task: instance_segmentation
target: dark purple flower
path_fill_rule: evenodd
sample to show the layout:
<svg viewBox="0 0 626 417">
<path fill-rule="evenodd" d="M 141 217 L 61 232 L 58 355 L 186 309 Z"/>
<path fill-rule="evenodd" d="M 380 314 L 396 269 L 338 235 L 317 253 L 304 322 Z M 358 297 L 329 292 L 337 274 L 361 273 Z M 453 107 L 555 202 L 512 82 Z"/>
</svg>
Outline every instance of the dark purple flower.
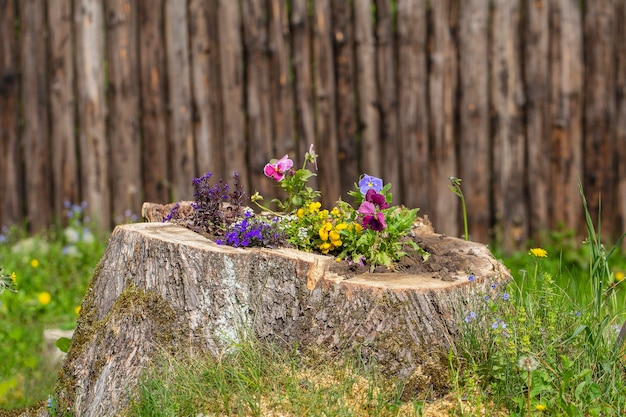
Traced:
<svg viewBox="0 0 626 417">
<path fill-rule="evenodd" d="M 365 229 L 369 228 L 375 231 L 380 231 L 386 228 L 386 224 L 384 214 L 380 212 L 376 213 L 363 216 L 362 225 Z"/>
<path fill-rule="evenodd" d="M 378 193 L 373 189 L 369 189 L 366 194 L 365 196 L 365 200 L 374 204 L 380 209 L 385 209 L 389 207 L 384 196 L 383 195 Z"/>
</svg>

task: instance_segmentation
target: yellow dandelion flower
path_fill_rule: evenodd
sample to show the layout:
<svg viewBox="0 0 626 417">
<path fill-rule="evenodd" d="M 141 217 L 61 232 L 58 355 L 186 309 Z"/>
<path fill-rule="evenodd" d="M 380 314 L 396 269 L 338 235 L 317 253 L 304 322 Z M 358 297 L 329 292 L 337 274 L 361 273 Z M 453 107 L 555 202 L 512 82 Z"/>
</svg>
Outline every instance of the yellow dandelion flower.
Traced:
<svg viewBox="0 0 626 417">
<path fill-rule="evenodd" d="M 51 296 L 50 293 L 46 292 L 42 292 L 38 294 L 37 298 L 39 302 L 41 305 L 45 305 L 49 304 L 51 300 Z"/>
<path fill-rule="evenodd" d="M 30 262 L 31 267 L 34 268 L 38 268 L 39 266 L 40 265 L 38 260 L 36 259 L 32 259 Z"/>
<path fill-rule="evenodd" d="M 548 407 L 544 404 L 539 404 L 535 405 L 535 410 L 540 411 L 545 411 L 547 408 Z"/>
<path fill-rule="evenodd" d="M 10 275 L 10 277 L 13 283 L 16 283 L 17 282 L 16 277 L 16 273 L 14 272 L 13 271 Z"/>
<path fill-rule="evenodd" d="M 547 257 L 548 254 L 546 250 L 542 248 L 531 248 L 529 252 L 529 254 L 538 258 L 542 258 Z"/>
<path fill-rule="evenodd" d="M 621 271 L 617 271 L 619 272 L 615 272 L 614 276 L 616 281 L 620 282 L 624 280 L 625 276 L 625 273 Z"/>
<path fill-rule="evenodd" d="M 79 315 L 81 310 L 81 306 L 77 306 L 74 308 L 74 312 L 77 317 Z"/>
</svg>

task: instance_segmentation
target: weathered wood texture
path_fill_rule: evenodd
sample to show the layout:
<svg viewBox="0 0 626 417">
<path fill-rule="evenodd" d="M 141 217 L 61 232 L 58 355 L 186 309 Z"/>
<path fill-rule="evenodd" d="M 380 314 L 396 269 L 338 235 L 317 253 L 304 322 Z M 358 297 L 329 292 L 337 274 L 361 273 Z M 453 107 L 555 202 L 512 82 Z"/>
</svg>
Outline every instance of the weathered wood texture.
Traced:
<svg viewBox="0 0 626 417">
<path fill-rule="evenodd" d="M 76 45 L 76 78 L 79 146 L 80 176 L 81 182 L 80 186 L 82 199 L 88 204 L 92 219 L 98 221 L 103 231 L 108 230 L 111 219 L 110 198 L 110 177 L 113 173 L 109 169 L 109 148 L 107 140 L 105 119 L 107 110 L 105 83 L 105 42 L 103 29 L 104 21 L 104 12 L 102 3 L 95 0 L 80 0 L 74 4 Z"/>
<path fill-rule="evenodd" d="M 245 130 L 244 99 L 244 80 L 243 49 L 241 31 L 241 17 L 238 3 L 228 0 L 218 0 L 217 10 L 218 36 L 220 71 L 220 85 L 222 100 L 222 137 L 224 149 L 223 159 L 224 163 L 222 177 L 227 178 L 237 171 L 245 181 L 249 181 L 248 167 L 246 162 L 248 157 Z M 249 148 L 251 152 L 257 152 L 257 149 Z"/>
<path fill-rule="evenodd" d="M 398 77 L 397 82 L 398 95 L 397 100 L 398 121 L 397 132 L 397 158 L 399 162 L 400 194 L 402 203 L 409 207 L 426 207 L 430 205 L 428 184 L 432 185 L 429 171 L 430 163 L 429 129 L 428 98 L 427 41 L 427 27 L 425 1 L 400 0 L 398 4 L 397 23 L 398 27 L 397 64 Z"/>
<path fill-rule="evenodd" d="M 338 148 L 337 142 L 336 101 L 336 93 L 332 33 L 332 24 L 330 0 L 320 0 L 313 3 L 313 52 L 312 56 L 313 66 L 313 77 L 315 89 L 314 104 L 316 113 L 315 126 L 317 142 L 320 152 L 332 157 L 319 162 L 319 187 L 326 191 L 322 195 L 322 203 L 326 206 L 332 205 L 337 199 L 332 197 L 340 195 L 339 180 L 339 162 L 337 158 Z"/>
<path fill-rule="evenodd" d="M 20 139 L 18 122 L 20 115 L 18 111 L 19 105 L 19 71 L 18 48 L 15 26 L 18 14 L 15 1 L 10 0 L 0 0 L 0 156 L 0 195 L 4 196 L 0 200 L 0 227 L 23 223 L 24 216 L 23 209 L 25 205 L 24 198 L 20 191 L 24 180 L 21 164 Z"/>
<path fill-rule="evenodd" d="M 250 178 L 254 183 L 260 185 L 254 189 L 266 197 L 274 197 L 275 184 L 269 181 L 262 181 L 264 176 L 263 169 L 270 159 L 283 157 L 283 154 L 274 157 L 273 142 L 272 98 L 270 94 L 270 61 L 268 39 L 268 18 L 263 1 L 255 0 L 244 0 L 242 4 L 242 12 L 244 32 L 244 42 L 247 63 L 246 70 L 246 91 L 247 135 L 250 148 L 255 150 L 250 153 L 248 160 L 250 165 Z"/>
<path fill-rule="evenodd" d="M 144 186 L 144 198 L 150 201 L 166 201 L 171 198 L 170 193 L 168 156 L 167 109 L 166 76 L 164 50 L 164 42 L 162 30 L 163 24 L 163 0 L 155 0 L 151 2 L 138 2 L 139 28 L 139 38 L 138 45 L 140 61 L 139 80 L 141 92 L 141 104 L 142 168 L 142 178 Z"/>
<path fill-rule="evenodd" d="M 218 245 L 184 228 L 167 223 L 141 223 L 116 227 L 86 295 L 71 346 L 60 373 L 57 398 L 59 406 L 81 416 L 117 416 L 137 387 L 141 371 L 163 352 L 190 352 L 217 355 L 242 336 L 241 329 L 285 347 L 322 348 L 331 358 L 347 349 L 359 349 L 365 359 L 375 361 L 387 374 L 409 381 L 417 374 L 424 376 L 421 364 L 440 361 L 447 368 L 446 352 L 457 335 L 457 323 L 462 319 L 463 307 L 471 297 L 482 297 L 479 290 L 509 279 L 507 272 L 491 255 L 485 245 L 429 233 L 420 237 L 435 249 L 454 254 L 459 270 L 447 271 L 447 281 L 431 277 L 431 273 L 416 275 L 386 274 L 366 274 L 347 279 L 329 272 L 328 267 L 334 258 L 291 250 L 241 249 Z M 466 270 L 473 270 L 477 280 L 468 282 Z"/>
<path fill-rule="evenodd" d="M 458 28 L 458 3 L 454 0 L 433 1 L 432 22 L 433 29 L 429 40 L 432 50 L 429 56 L 428 92 L 429 98 L 429 134 L 432 144 L 429 154 L 431 159 L 428 184 L 430 204 L 431 210 L 426 209 L 439 232 L 458 237 L 460 229 L 457 215 L 459 206 L 458 197 L 447 191 L 450 184 L 449 177 L 458 177 L 457 154 L 456 145 L 458 133 L 457 113 L 458 61 L 458 49 L 453 34 Z M 469 191 L 470 186 L 464 185 L 464 189 Z"/>
<path fill-rule="evenodd" d="M 50 126 L 51 156 L 53 180 L 54 185 L 53 192 L 54 213 L 62 213 L 66 202 L 74 203 L 80 201 L 79 184 L 78 152 L 75 131 L 76 122 L 75 111 L 75 92 L 74 88 L 75 76 L 73 57 L 74 57 L 74 44 L 72 6 L 72 0 L 55 0 L 48 3 L 48 29 L 50 46 L 49 53 L 49 67 L 50 117 L 53 122 Z"/>
<path fill-rule="evenodd" d="M 617 154 L 617 159 L 621 161 L 626 159 L 626 48 L 620 47 L 618 50 L 618 58 L 616 71 L 617 75 L 617 130 L 616 134 Z M 621 223 L 622 228 L 626 227 L 626 164 L 619 164 L 618 177 L 618 198 L 617 205 L 620 211 Z M 616 17 L 617 22 L 623 22 L 617 25 L 617 45 L 626 45 L 626 12 L 626 2 L 621 2 Z M 626 243 L 623 243 L 623 249 L 626 250 Z"/>
<path fill-rule="evenodd" d="M 527 207 L 522 197 L 524 193 L 523 183 L 516 177 L 525 170 L 525 148 L 526 144 L 522 129 L 521 112 L 524 100 L 520 67 L 519 37 L 516 31 L 520 17 L 520 2 L 516 0 L 500 0 L 493 3 L 493 22 L 492 67 L 493 80 L 491 86 L 491 98 L 493 119 L 494 155 L 493 163 L 494 185 L 494 200 L 497 205 L 493 208 L 500 235 L 495 238 L 506 251 L 523 249 L 527 241 L 528 219 Z"/>
<path fill-rule="evenodd" d="M 109 105 L 108 122 L 111 168 L 114 173 L 111 183 L 112 214 L 116 223 L 122 223 L 126 215 L 141 203 L 142 198 L 141 151 L 140 146 L 138 64 L 137 47 L 137 3 L 129 0 L 111 0 L 106 2 L 107 46 L 108 78 L 108 99 Z"/>
<path fill-rule="evenodd" d="M 220 101 L 218 76 L 219 72 L 217 43 L 216 39 L 217 29 L 215 6 L 215 1 L 191 0 L 189 4 L 189 16 L 193 104 L 193 117 L 195 152 L 197 167 L 196 172 L 212 172 L 221 175 L 223 165 L 220 126 L 220 114 L 219 105 Z"/>
<path fill-rule="evenodd" d="M 358 108 L 359 112 L 359 120 L 361 135 L 360 139 L 362 156 L 361 161 L 361 168 L 363 173 L 382 177 L 381 156 L 381 146 L 377 138 L 380 133 L 380 114 L 377 101 L 376 88 L 376 69 L 374 35 L 371 13 L 372 8 L 370 0 L 354 2 L 354 14 L 355 48 L 357 69 L 356 73 L 357 89 L 359 96 Z"/>
<path fill-rule="evenodd" d="M 23 81 L 21 93 L 21 104 L 24 109 L 24 116 L 22 132 L 23 150 L 26 155 L 24 170 L 24 181 L 26 209 L 26 219 L 34 231 L 40 231 L 48 225 L 51 219 L 51 212 L 47 207 L 51 199 L 51 177 L 49 136 L 48 123 L 49 123 L 46 54 L 44 34 L 46 18 L 42 7 L 38 7 L 37 2 L 33 0 L 18 2 L 20 7 L 21 25 L 21 35 L 20 52 L 23 68 L 21 77 Z"/>
<path fill-rule="evenodd" d="M 358 118 L 356 104 L 357 96 L 354 73 L 356 65 L 355 61 L 352 5 L 348 2 L 340 2 L 332 1 L 333 44 L 335 57 L 337 99 L 336 108 L 337 132 L 337 158 L 339 162 L 339 184 L 341 190 L 347 190 L 352 188 L 355 180 L 359 175 L 358 159 L 357 130 Z"/>
<path fill-rule="evenodd" d="M 464 152 L 460 162 L 460 174 L 466 188 L 471 187 L 472 191 L 465 196 L 468 207 L 483 207 L 487 209 L 476 212 L 471 208 L 468 219 L 471 238 L 478 241 L 488 242 L 491 210 L 489 179 L 490 173 L 488 83 L 489 66 L 488 61 L 488 24 L 489 12 L 488 3 L 482 0 L 464 0 L 460 2 L 459 17 L 459 54 L 461 99 L 459 111 L 460 115 L 460 145 Z"/>
<path fill-rule="evenodd" d="M 101 220 L 102 229 L 110 229 L 123 209 L 138 213 L 140 200 L 166 202 L 189 198 L 193 192 L 192 179 L 209 171 L 226 180 L 238 171 L 249 195 L 258 190 L 269 199 L 283 192 L 260 172 L 267 160 L 289 154 L 298 168 L 311 143 L 320 155 L 318 176 L 310 184 L 321 191 L 325 206 L 345 198 L 360 174 L 378 175 L 391 184 L 394 202 L 420 208 L 442 233 L 459 236 L 462 224 L 458 198 L 448 190 L 450 176 L 459 177 L 468 203 L 470 233 L 475 241 L 497 241 L 509 249 L 520 247 L 527 237 L 537 240 L 550 228 L 583 229 L 578 179 L 584 184 L 594 217 L 602 196 L 604 236 L 616 237 L 626 223 L 623 135 L 626 114 L 623 110 L 623 0 L 584 2 L 573 0 L 534 1 L 423 0 L 248 0 L 130 1 L 52 0 L 41 2 L 2 1 L 0 11 L 2 26 L 0 113 L 2 191 L 0 227 L 28 220 L 34 231 L 62 217 L 64 200 L 87 201 L 90 217 Z"/>
<path fill-rule="evenodd" d="M 583 18 L 585 50 L 584 58 L 586 81 L 584 89 L 584 139 L 583 146 L 584 158 L 583 167 L 586 177 L 585 189 L 592 218 L 597 219 L 599 206 L 601 203 L 603 223 L 614 221 L 617 208 L 616 203 L 616 174 L 620 171 L 615 169 L 598 169 L 598 167 L 613 167 L 617 155 L 615 138 L 616 124 L 616 51 L 625 47 L 616 43 L 617 26 L 626 22 L 616 20 L 617 14 L 616 5 L 624 0 L 607 0 L 585 3 L 585 13 Z"/>
<path fill-rule="evenodd" d="M 550 120 L 548 116 L 549 102 L 549 54 L 549 9 L 548 2 L 540 1 L 536 2 L 525 2 L 525 18 L 524 66 L 523 70 L 525 75 L 527 108 L 526 115 L 527 123 L 526 127 L 528 146 L 527 166 L 528 174 L 528 187 L 534 191 L 529 195 L 529 217 L 530 233 L 535 234 L 540 230 L 548 227 L 550 197 L 549 193 L 550 175 L 549 159 L 544 156 L 549 155 L 548 125 Z"/>
<path fill-rule="evenodd" d="M 552 203 L 550 225 L 563 224 L 566 228 L 574 230 L 578 227 L 582 218 L 582 207 L 580 203 L 578 180 L 583 180 L 582 172 L 583 136 L 583 82 L 584 68 L 581 64 L 583 51 L 581 26 L 582 22 L 582 15 L 576 0 L 560 0 L 551 6 L 551 25 L 554 29 L 551 33 L 550 55 L 552 94 L 550 99 L 551 107 L 551 150 L 550 155 L 551 167 L 550 176 L 552 193 L 550 198 Z"/>
<path fill-rule="evenodd" d="M 192 197 L 190 183 L 196 171 L 192 121 L 192 99 L 191 94 L 189 40 L 187 27 L 188 23 L 187 3 L 176 0 L 165 0 L 165 39 L 167 70 L 168 76 L 167 80 L 170 117 L 168 148 L 170 155 L 172 194 L 173 200 L 187 199 Z"/>
</svg>

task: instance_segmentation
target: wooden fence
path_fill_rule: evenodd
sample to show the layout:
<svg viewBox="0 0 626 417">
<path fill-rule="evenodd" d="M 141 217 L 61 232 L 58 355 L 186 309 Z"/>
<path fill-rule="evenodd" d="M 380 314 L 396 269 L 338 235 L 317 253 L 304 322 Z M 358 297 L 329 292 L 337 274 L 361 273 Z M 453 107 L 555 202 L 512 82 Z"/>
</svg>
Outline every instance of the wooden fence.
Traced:
<svg viewBox="0 0 626 417">
<path fill-rule="evenodd" d="M 393 184 L 394 202 L 421 208 L 439 232 L 458 236 L 462 227 L 459 199 L 449 189 L 449 176 L 462 178 L 472 240 L 486 242 L 495 239 L 511 250 L 543 231 L 561 226 L 580 231 L 583 219 L 577 179 L 582 179 L 592 212 L 596 214 L 601 194 L 605 234 L 617 237 L 626 223 L 626 0 L 314 0 L 45 0 L 0 0 L 0 226 L 26 222 L 36 232 L 62 216 L 64 201 L 86 201 L 91 214 L 107 229 L 128 209 L 137 214 L 143 201 L 166 202 L 192 198 L 191 180 L 209 171 L 226 180 L 238 171 L 251 195 L 255 190 L 268 197 L 280 195 L 261 170 L 269 159 L 287 154 L 299 163 L 312 142 L 320 156 L 316 183 L 327 206 L 346 194 L 361 173 L 376 175 Z"/>
</svg>

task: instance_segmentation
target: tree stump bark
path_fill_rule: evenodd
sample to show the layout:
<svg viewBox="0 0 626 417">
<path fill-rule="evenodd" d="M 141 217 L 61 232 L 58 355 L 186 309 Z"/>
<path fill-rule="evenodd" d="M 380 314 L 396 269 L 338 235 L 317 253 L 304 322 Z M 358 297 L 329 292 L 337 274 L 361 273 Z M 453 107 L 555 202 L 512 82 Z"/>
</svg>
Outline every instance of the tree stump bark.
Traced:
<svg viewBox="0 0 626 417">
<path fill-rule="evenodd" d="M 466 270 L 447 270 L 445 279 L 433 278 L 432 274 L 406 275 L 395 273 L 369 273 L 348 278 L 329 271 L 334 258 L 290 249 L 242 249 L 219 245 L 187 229 L 168 223 L 139 223 L 119 226 L 114 230 L 85 297 L 72 344 L 62 368 L 57 389 L 58 405 L 80 416 L 115 416 L 127 406 L 144 368 L 162 352 L 185 352 L 218 355 L 246 332 L 282 345 L 308 347 L 325 351 L 331 357 L 349 349 L 359 349 L 364 358 L 374 361 L 390 375 L 414 383 L 421 381 L 432 385 L 447 367 L 446 355 L 458 332 L 457 326 L 463 307 L 480 288 L 510 279 L 508 272 L 491 254 L 485 245 L 429 233 L 419 237 L 430 246 L 460 259 L 476 276 L 470 287 Z"/>
</svg>

